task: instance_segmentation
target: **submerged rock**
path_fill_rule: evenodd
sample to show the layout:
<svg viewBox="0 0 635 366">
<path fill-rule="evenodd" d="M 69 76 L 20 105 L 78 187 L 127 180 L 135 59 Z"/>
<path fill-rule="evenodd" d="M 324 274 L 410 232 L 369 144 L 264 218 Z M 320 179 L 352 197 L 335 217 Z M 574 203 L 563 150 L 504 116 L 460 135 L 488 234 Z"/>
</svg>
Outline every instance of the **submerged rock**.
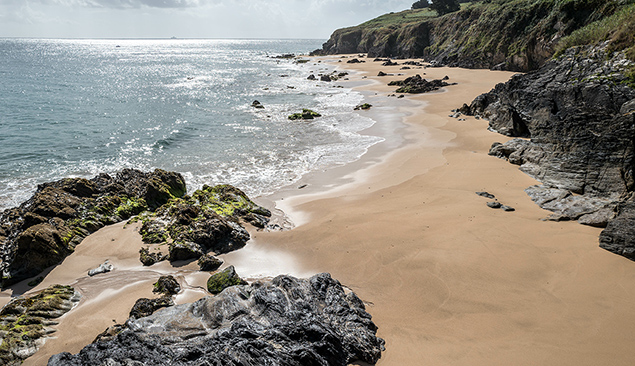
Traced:
<svg viewBox="0 0 635 366">
<path fill-rule="evenodd" d="M 20 206 L 3 211 L 0 215 L 0 269 L 3 287 L 38 274 L 48 267 L 57 264 L 74 250 L 75 246 L 91 233 L 103 227 L 126 219 L 147 209 L 155 209 L 173 198 L 185 195 L 185 182 L 180 174 L 157 169 L 150 173 L 125 168 L 113 177 L 106 174 L 101 174 L 89 180 L 81 178 L 68 178 L 53 182 L 41 184 L 34 195 Z"/>
<path fill-rule="evenodd" d="M 320 114 L 309 109 L 303 109 L 302 112 L 296 113 L 293 114 L 288 116 L 288 119 L 292 120 L 305 119 L 303 120 L 309 119 L 313 119 L 317 117 L 321 117 L 321 114 Z"/>
<path fill-rule="evenodd" d="M 20 365 L 22 361 L 35 353 L 44 342 L 46 336 L 55 331 L 49 326 L 57 324 L 56 318 L 58 318 L 70 310 L 79 300 L 79 294 L 70 286 L 53 285 L 36 295 L 29 297 L 20 297 L 13 300 L 0 310 L 0 365 Z"/>
<path fill-rule="evenodd" d="M 234 286 L 223 291 L 219 295 L 202 299 L 194 303 L 174 306 L 162 309 L 147 317 L 129 320 L 122 331 L 107 341 L 99 341 L 89 345 L 76 355 L 61 353 L 50 358 L 48 366 L 109 365 L 226 365 L 346 365 L 358 362 L 375 364 L 380 357 L 384 342 L 376 336 L 377 328 L 366 311 L 362 302 L 354 293 L 346 293 L 340 284 L 327 274 L 320 274 L 307 279 L 298 279 L 287 276 L 279 276 L 269 282 L 258 282 L 248 286 Z"/>
</svg>

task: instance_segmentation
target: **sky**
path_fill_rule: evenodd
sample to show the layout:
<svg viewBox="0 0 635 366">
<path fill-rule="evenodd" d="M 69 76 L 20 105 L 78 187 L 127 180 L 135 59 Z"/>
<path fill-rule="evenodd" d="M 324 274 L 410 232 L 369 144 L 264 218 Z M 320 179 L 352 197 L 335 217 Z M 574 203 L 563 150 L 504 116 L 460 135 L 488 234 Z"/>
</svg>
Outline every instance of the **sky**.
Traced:
<svg viewBox="0 0 635 366">
<path fill-rule="evenodd" d="M 335 29 L 355 25 L 383 14 L 409 9 L 414 0 L 122 0 L 0 0 L 0 37 L 90 38 L 167 38 L 171 37 L 186 38 L 302 38 L 327 39 Z"/>
</svg>

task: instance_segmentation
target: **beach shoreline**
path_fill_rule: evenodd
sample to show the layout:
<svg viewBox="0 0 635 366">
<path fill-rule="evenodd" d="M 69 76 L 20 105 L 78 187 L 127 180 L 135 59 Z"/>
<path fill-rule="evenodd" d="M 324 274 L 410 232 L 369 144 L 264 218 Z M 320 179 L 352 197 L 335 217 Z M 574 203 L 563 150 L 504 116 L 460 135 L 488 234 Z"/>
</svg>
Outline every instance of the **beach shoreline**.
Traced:
<svg viewBox="0 0 635 366">
<path fill-rule="evenodd" d="M 366 113 L 377 122 L 366 132 L 373 133 L 387 126 L 388 133 L 399 132 L 400 138 L 373 146 L 361 159 L 341 167 L 308 174 L 293 185 L 257 200 L 274 203 L 296 224 L 294 229 L 270 232 L 250 230 L 252 239 L 246 248 L 221 256 L 228 265 L 235 265 L 239 274 L 249 280 L 281 274 L 304 276 L 326 271 L 359 295 L 379 328 L 378 335 L 386 340 L 386 349 L 378 365 L 426 364 L 439 365 L 524 365 L 547 364 L 569 365 L 596 364 L 609 357 L 614 365 L 628 365 L 633 355 L 628 338 L 635 322 L 629 308 L 635 298 L 635 272 L 631 261 L 600 249 L 597 244 L 599 229 L 568 222 L 549 222 L 540 220 L 549 214 L 533 203 L 523 190 L 537 182 L 506 162 L 487 155 L 490 143 L 508 139 L 487 130 L 487 121 L 467 117 L 466 122 L 448 117 L 449 112 L 510 77 L 512 73 L 442 68 L 400 70 L 396 67 L 383 67 L 378 63 L 348 64 L 339 56 L 318 58 L 351 73 L 349 84 L 365 82 L 356 87 L 373 107 Z M 152 297 L 150 276 L 107 294 L 105 288 L 96 289 L 78 307 L 63 317 L 56 333 L 25 365 L 41 365 L 53 354 L 64 351 L 76 353 L 109 325 L 125 321 L 129 309 L 138 297 Z M 54 282 L 81 283 L 86 270 L 110 258 L 117 270 L 102 276 L 103 280 L 148 269 L 155 276 L 173 271 L 165 262 L 145 269 L 138 262 L 139 237 L 134 226 L 118 225 L 102 229 L 87 239 L 33 291 Z M 453 85 L 436 92 L 402 98 L 388 97 L 395 89 L 386 85 L 389 81 L 424 72 L 433 80 L 448 75 Z M 191 301 L 205 294 L 195 289 L 204 285 L 206 273 L 197 274 L 195 262 L 179 268 L 181 279 L 187 281 L 188 295 L 176 299 L 179 303 Z M 475 194 L 476 190 L 494 193 L 500 202 L 517 208 L 515 212 L 505 212 L 485 206 L 488 200 Z M 109 242 L 129 244 L 115 255 Z M 98 317 L 88 316 L 97 309 L 109 309 Z M 377 77 L 378 70 L 401 75 Z M 257 264 L 252 260 L 255 255 L 263 258 Z"/>
</svg>

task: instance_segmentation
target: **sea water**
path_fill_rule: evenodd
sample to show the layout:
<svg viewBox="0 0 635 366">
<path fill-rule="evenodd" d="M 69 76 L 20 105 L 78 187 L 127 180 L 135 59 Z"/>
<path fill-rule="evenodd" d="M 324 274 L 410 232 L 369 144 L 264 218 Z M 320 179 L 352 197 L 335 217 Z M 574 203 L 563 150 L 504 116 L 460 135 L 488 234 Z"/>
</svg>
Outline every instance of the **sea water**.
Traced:
<svg viewBox="0 0 635 366">
<path fill-rule="evenodd" d="M 348 88 L 339 88 L 331 83 L 307 80 L 308 75 L 331 71 L 319 62 L 299 63 L 293 59 L 279 59 L 274 56 L 288 53 L 303 54 L 320 46 L 322 40 L 134 40 L 0 39 L 0 209 L 17 205 L 28 198 L 40 183 L 67 177 L 92 177 L 101 172 L 113 173 L 123 168 L 133 168 L 148 171 L 157 168 L 180 172 L 186 180 L 190 192 L 205 184 L 231 183 L 255 197 L 266 194 L 293 183 L 306 173 L 355 161 L 382 138 L 360 134 L 375 122 L 352 112 L 353 107 L 362 100 L 362 95 Z M 310 121 L 290 121 L 287 116 L 308 107 L 324 116 Z M 266 107 L 258 110 L 250 106 L 255 99 Z"/>
</svg>

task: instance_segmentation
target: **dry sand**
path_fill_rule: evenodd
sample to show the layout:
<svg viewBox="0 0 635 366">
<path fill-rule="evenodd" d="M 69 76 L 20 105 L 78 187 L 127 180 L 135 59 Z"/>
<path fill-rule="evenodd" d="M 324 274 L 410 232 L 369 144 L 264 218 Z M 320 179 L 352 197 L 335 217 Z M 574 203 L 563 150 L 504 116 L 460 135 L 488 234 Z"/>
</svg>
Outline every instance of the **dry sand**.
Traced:
<svg viewBox="0 0 635 366">
<path fill-rule="evenodd" d="M 369 132 L 401 134 L 374 147 L 357 163 L 304 177 L 307 189 L 290 188 L 267 198 L 286 211 L 298 227 L 282 232 L 252 232 L 253 239 L 244 250 L 222 256 L 228 264 L 235 264 L 239 273 L 249 279 L 272 276 L 281 272 L 304 277 L 319 272 L 329 272 L 365 300 L 387 348 L 378 365 L 631 365 L 635 350 L 631 338 L 635 323 L 635 263 L 598 248 L 598 229 L 572 224 L 540 221 L 548 214 L 532 203 L 522 190 L 537 183 L 506 162 L 486 155 L 492 141 L 504 141 L 505 137 L 487 131 L 487 122 L 470 118 L 466 122 L 447 117 L 450 111 L 510 77 L 511 73 L 440 68 L 401 70 L 397 67 L 382 67 L 368 59 L 366 63 L 353 65 L 358 72 L 349 77 L 353 83 L 368 75 L 367 84 L 358 87 L 374 107 L 365 112 L 378 122 Z M 86 239 L 62 265 L 52 270 L 35 291 L 53 283 L 73 284 L 83 295 L 80 305 L 64 316 L 56 334 L 24 365 L 43 365 L 51 354 L 65 351 L 76 353 L 109 325 L 123 322 L 136 298 L 151 297 L 152 282 L 162 273 L 176 273 L 188 289 L 176 299 L 180 303 L 201 298 L 207 274 L 196 274 L 194 263 L 175 269 L 164 263 L 145 268 L 138 262 L 139 237 L 136 227 L 119 224 L 103 229 Z M 397 99 L 386 95 L 395 91 L 386 82 L 424 71 L 430 79 L 448 76 L 460 85 L 447 87 L 445 91 Z M 493 193 L 503 203 L 516 207 L 516 213 L 493 210 L 484 205 L 488 200 L 473 193 L 484 190 Z M 102 263 L 107 258 L 117 267 L 113 272 L 88 278 L 85 271 Z M 335 58 L 322 58 L 324 64 L 351 67 Z M 389 73 L 406 73 L 402 76 L 374 77 L 380 69 Z M 0 305 L 7 302 L 10 291 L 0 294 Z M 392 119 L 403 115 L 404 126 Z"/>
</svg>

